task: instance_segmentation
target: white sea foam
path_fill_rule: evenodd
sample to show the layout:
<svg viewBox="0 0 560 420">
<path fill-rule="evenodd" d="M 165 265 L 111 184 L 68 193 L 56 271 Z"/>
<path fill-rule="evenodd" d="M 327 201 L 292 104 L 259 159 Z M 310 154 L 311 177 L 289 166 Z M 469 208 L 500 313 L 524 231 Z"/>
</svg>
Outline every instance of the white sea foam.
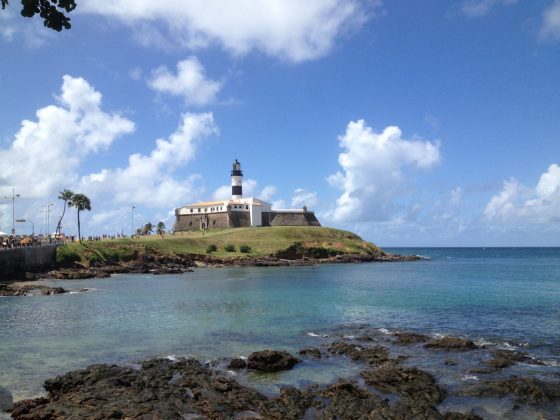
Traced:
<svg viewBox="0 0 560 420">
<path fill-rule="evenodd" d="M 232 376 L 236 376 L 237 374 L 237 373 L 231 370 L 228 370 L 227 373 Z"/>
<path fill-rule="evenodd" d="M 348 339 L 352 340 L 356 338 L 355 337 L 354 335 L 344 335 L 343 337 L 344 339 Z"/>
<path fill-rule="evenodd" d="M 308 332 L 307 335 L 313 337 L 320 337 L 320 335 L 313 332 Z"/>
<path fill-rule="evenodd" d="M 502 342 L 504 343 L 501 343 L 496 346 L 498 349 L 507 350 L 515 350 L 517 347 L 507 342 Z"/>
<path fill-rule="evenodd" d="M 461 379 L 464 381 L 478 381 L 478 377 L 474 375 L 464 375 Z"/>
<path fill-rule="evenodd" d="M 378 331 L 382 333 L 387 335 L 391 333 L 390 332 L 388 329 L 384 328 L 379 328 Z"/>
<path fill-rule="evenodd" d="M 542 362 L 545 366 L 554 367 L 560 367 L 560 362 L 555 360 L 541 360 Z"/>
<path fill-rule="evenodd" d="M 247 356 L 240 356 L 239 358 L 243 360 L 247 360 Z"/>
<path fill-rule="evenodd" d="M 177 360 L 177 356 L 175 355 L 169 355 L 165 357 L 168 360 L 173 361 L 171 362 L 176 362 Z"/>
</svg>

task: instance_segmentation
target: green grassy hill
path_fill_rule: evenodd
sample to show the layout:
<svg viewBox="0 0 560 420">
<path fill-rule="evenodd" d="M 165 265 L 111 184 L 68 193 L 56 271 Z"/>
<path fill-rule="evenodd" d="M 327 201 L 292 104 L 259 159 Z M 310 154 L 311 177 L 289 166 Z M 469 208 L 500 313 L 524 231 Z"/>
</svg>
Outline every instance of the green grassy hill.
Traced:
<svg viewBox="0 0 560 420">
<path fill-rule="evenodd" d="M 129 239 L 104 240 L 96 242 L 72 243 L 59 248 L 59 261 L 68 258 L 79 259 L 83 262 L 108 259 L 116 261 L 134 260 L 140 253 L 152 252 L 161 255 L 210 255 L 221 258 L 270 256 L 289 250 L 300 252 L 314 252 L 321 251 L 320 254 L 334 255 L 339 254 L 382 254 L 381 250 L 373 244 L 363 240 L 357 235 L 346 231 L 323 227 L 264 227 L 262 228 L 246 228 L 216 229 L 203 232 L 184 232 L 162 237 L 155 235 Z M 250 252 L 240 252 L 242 246 L 250 248 Z M 228 245 L 232 246 L 236 250 L 232 252 L 226 251 Z M 209 248 L 213 245 L 217 250 L 208 254 Z"/>
</svg>

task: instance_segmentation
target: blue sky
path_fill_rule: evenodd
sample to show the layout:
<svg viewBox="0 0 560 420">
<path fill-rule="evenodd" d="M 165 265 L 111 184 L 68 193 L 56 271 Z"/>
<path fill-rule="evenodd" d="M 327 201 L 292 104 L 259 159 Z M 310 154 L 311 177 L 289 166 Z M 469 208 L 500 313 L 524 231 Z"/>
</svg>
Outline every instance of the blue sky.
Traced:
<svg viewBox="0 0 560 420">
<path fill-rule="evenodd" d="M 12 188 L 22 196 L 16 201 L 16 217 L 34 221 L 36 231 L 46 231 L 44 205 L 54 203 L 50 230 L 62 208 L 57 192 L 66 188 L 89 195 L 94 209 L 82 217 L 84 234 L 131 232 L 131 203 L 135 204 L 135 225 L 162 220 L 171 228 L 174 208 L 195 201 L 227 196 L 231 161 L 238 157 L 245 172 L 244 191 L 286 209 L 306 205 L 315 210 L 323 224 L 351 230 L 382 246 L 560 246 L 560 0 L 476 0 L 404 2 L 387 0 L 322 0 L 168 1 L 164 7 L 148 0 L 103 2 L 78 0 L 70 30 L 58 33 L 43 28 L 39 19 L 22 19 L 15 3 L 0 13 L 0 193 L 1 231 L 11 230 L 11 197 Z M 76 233 L 75 213 L 72 209 L 64 221 L 64 232 Z M 28 233 L 30 224 L 17 224 L 18 233 Z"/>
</svg>

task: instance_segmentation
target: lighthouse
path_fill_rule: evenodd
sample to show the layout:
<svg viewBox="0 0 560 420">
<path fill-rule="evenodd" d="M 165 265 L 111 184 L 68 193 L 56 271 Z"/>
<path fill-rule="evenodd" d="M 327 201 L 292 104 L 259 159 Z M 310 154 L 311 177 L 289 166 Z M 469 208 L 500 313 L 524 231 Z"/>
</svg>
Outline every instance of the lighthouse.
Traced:
<svg viewBox="0 0 560 420">
<path fill-rule="evenodd" d="M 242 187 L 243 173 L 241 169 L 241 165 L 236 158 L 232 166 L 231 176 L 232 192 L 232 199 L 242 199 Z"/>
</svg>

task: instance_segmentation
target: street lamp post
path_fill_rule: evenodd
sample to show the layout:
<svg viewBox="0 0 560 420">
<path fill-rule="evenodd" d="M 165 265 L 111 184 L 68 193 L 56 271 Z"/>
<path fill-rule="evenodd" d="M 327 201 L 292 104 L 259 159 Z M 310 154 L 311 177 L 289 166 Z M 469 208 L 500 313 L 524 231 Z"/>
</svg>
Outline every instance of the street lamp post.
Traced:
<svg viewBox="0 0 560 420">
<path fill-rule="evenodd" d="M 48 204 L 41 206 L 45 208 L 46 216 L 46 233 L 49 238 L 50 236 L 50 217 L 51 207 L 55 205 L 52 203 L 46 203 Z"/>
<path fill-rule="evenodd" d="M 12 197 L 11 195 L 12 203 L 12 235 L 15 235 L 15 199 L 20 197 L 20 196 L 19 192 L 17 195 L 15 192 L 15 188 L 12 188 Z M 8 199 L 11 197 L 6 196 L 3 198 Z"/>
<path fill-rule="evenodd" d="M 135 206 L 133 203 L 131 206 L 131 239 L 133 239 L 134 233 L 134 212 Z"/>
</svg>

